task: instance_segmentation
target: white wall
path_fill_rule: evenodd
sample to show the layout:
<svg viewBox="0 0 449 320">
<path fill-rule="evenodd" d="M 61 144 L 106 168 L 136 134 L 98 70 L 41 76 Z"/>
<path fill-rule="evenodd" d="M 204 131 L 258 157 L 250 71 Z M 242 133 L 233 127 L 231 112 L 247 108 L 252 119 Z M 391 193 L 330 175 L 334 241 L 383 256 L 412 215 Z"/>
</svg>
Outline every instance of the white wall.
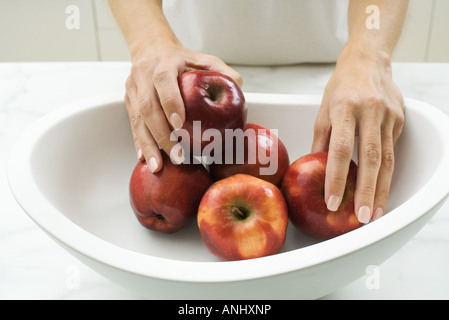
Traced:
<svg viewBox="0 0 449 320">
<path fill-rule="evenodd" d="M 111 13 L 106 0 L 0 0 L 0 61 L 98 61 L 129 60 L 128 52 L 122 35 Z M 449 12 L 449 0 L 410 0 L 410 6 L 403 34 L 398 46 L 394 57 L 395 61 L 440 62 L 449 62 L 449 20 L 447 16 Z M 73 12 L 66 13 L 66 9 L 71 5 L 76 5 L 79 9 L 80 24 L 78 29 L 68 29 L 65 22 Z"/>
</svg>

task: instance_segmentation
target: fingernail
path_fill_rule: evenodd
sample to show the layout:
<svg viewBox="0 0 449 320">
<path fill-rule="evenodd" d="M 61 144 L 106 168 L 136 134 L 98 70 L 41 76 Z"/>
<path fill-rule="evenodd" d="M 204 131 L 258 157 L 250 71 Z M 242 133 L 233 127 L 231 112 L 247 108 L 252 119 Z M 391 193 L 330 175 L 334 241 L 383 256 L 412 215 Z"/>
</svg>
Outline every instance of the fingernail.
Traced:
<svg viewBox="0 0 449 320">
<path fill-rule="evenodd" d="M 140 148 L 137 153 L 137 155 L 138 161 L 142 161 L 144 160 L 142 151 Z"/>
<path fill-rule="evenodd" d="M 149 168 L 152 173 L 154 173 L 158 166 L 158 165 L 157 161 L 155 157 L 151 157 L 148 164 Z"/>
<path fill-rule="evenodd" d="M 328 200 L 328 202 L 327 206 L 328 210 L 333 211 L 337 211 L 340 204 L 340 197 L 335 195 L 331 195 Z"/>
<path fill-rule="evenodd" d="M 371 212 L 369 207 L 367 206 L 363 206 L 359 208 L 358 215 L 357 214 L 358 219 L 360 222 L 365 224 L 369 222 L 371 218 Z"/>
<path fill-rule="evenodd" d="M 381 208 L 377 208 L 373 216 L 373 220 L 376 220 L 383 216 L 383 209 Z"/>
<path fill-rule="evenodd" d="M 170 116 L 170 122 L 174 129 L 175 130 L 181 129 L 183 125 L 182 120 L 179 114 L 177 113 L 172 113 Z"/>
</svg>

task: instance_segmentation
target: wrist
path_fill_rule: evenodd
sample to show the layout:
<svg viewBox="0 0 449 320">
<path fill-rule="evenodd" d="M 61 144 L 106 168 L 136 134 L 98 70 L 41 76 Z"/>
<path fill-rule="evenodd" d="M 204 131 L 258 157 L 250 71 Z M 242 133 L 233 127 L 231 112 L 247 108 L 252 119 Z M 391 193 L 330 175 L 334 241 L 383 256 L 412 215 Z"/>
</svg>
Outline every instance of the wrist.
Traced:
<svg viewBox="0 0 449 320">
<path fill-rule="evenodd" d="M 392 51 L 384 49 L 382 45 L 375 41 L 368 41 L 364 39 L 358 39 L 352 38 L 347 42 L 340 55 L 337 61 L 337 65 L 342 64 L 350 63 L 351 64 L 361 64 L 367 67 L 367 68 L 371 67 L 384 69 L 389 70 L 391 69 Z"/>
<path fill-rule="evenodd" d="M 129 44 L 128 46 L 130 57 L 131 62 L 133 62 L 146 58 L 146 57 L 155 55 L 159 51 L 169 48 L 178 48 L 183 47 L 181 43 L 176 39 L 170 39 L 164 38 L 159 41 L 157 40 L 153 40 L 144 37 L 144 38 L 135 41 Z"/>
</svg>

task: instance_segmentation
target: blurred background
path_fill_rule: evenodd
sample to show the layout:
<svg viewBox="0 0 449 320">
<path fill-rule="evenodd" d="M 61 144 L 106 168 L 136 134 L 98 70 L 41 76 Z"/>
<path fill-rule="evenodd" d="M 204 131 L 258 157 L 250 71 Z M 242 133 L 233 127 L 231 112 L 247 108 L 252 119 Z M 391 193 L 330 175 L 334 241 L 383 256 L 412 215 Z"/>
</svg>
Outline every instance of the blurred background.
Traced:
<svg viewBox="0 0 449 320">
<path fill-rule="evenodd" d="M 0 62 L 27 61 L 124 61 L 129 60 L 126 44 L 109 8 L 107 0 L 0 0 Z M 449 62 L 449 0 L 410 0 L 409 10 L 403 34 L 395 53 L 394 62 Z M 79 13 L 79 24 L 73 23 L 71 17 Z"/>
</svg>

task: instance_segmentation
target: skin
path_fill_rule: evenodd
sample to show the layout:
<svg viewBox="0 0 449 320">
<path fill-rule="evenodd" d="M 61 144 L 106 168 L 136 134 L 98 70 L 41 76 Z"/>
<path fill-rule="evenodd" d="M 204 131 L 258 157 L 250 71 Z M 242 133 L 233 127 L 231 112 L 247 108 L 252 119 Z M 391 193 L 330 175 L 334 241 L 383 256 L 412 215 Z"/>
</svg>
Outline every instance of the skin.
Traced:
<svg viewBox="0 0 449 320">
<path fill-rule="evenodd" d="M 392 79 L 391 62 L 393 51 L 399 38 L 407 9 L 408 1 L 403 0 L 397 1 L 380 0 L 369 2 L 379 7 L 381 22 L 380 29 L 368 29 L 365 24 L 367 4 L 354 0 L 350 2 L 348 19 L 349 39 L 337 62 L 335 70 L 326 87 L 319 112 L 316 118 L 312 152 L 329 150 L 329 155 L 325 185 L 325 200 L 329 210 L 336 211 L 340 204 L 354 147 L 355 136 L 359 135 L 358 152 L 359 165 L 355 196 L 355 211 L 360 221 L 367 224 L 371 218 L 377 219 L 383 215 L 388 198 L 394 166 L 394 146 L 402 131 L 404 120 L 404 104 L 402 95 Z"/>
<path fill-rule="evenodd" d="M 338 59 L 335 70 L 327 85 L 315 124 L 312 152 L 329 151 L 329 155 L 325 186 L 325 200 L 329 210 L 336 211 L 341 202 L 349 166 L 355 145 L 355 137 L 359 135 L 358 151 L 359 167 L 355 198 L 355 211 L 360 221 L 366 223 L 383 215 L 388 198 L 394 166 L 394 146 L 401 133 L 404 122 L 404 105 L 402 95 L 392 79 L 391 62 L 392 54 L 401 33 L 409 0 L 373 0 L 368 4 L 378 6 L 380 14 L 380 29 L 368 29 L 365 24 L 368 16 L 365 1 L 351 0 L 348 9 L 348 19 L 349 39 Z M 109 0 L 110 7 L 126 39 L 132 64 L 131 72 L 127 80 L 125 101 L 131 125 L 138 158 L 146 160 L 152 173 L 159 171 L 162 166 L 161 150 L 168 154 L 176 142 L 170 140 L 170 131 L 181 127 L 185 119 L 185 112 L 177 82 L 178 75 L 186 71 L 201 69 L 216 71 L 230 76 L 241 86 L 243 81 L 239 73 L 228 66 L 219 58 L 186 49 L 173 32 L 163 14 L 161 0 Z"/>
<path fill-rule="evenodd" d="M 185 120 L 185 111 L 178 85 L 177 78 L 183 72 L 195 70 L 209 70 L 219 72 L 229 76 L 241 87 L 243 82 L 240 74 L 228 66 L 221 60 L 214 56 L 192 51 L 184 47 L 173 32 L 163 14 L 161 0 L 135 0 L 131 1 L 115 0 L 109 0 L 110 7 L 125 37 L 129 51 L 132 65 L 131 72 L 126 82 L 126 89 L 125 102 L 133 133 L 135 148 L 139 159 L 145 158 L 152 172 L 158 172 L 163 166 L 160 148 L 168 155 L 177 141 L 170 141 L 171 128 L 177 129 L 181 128 Z"/>
</svg>

